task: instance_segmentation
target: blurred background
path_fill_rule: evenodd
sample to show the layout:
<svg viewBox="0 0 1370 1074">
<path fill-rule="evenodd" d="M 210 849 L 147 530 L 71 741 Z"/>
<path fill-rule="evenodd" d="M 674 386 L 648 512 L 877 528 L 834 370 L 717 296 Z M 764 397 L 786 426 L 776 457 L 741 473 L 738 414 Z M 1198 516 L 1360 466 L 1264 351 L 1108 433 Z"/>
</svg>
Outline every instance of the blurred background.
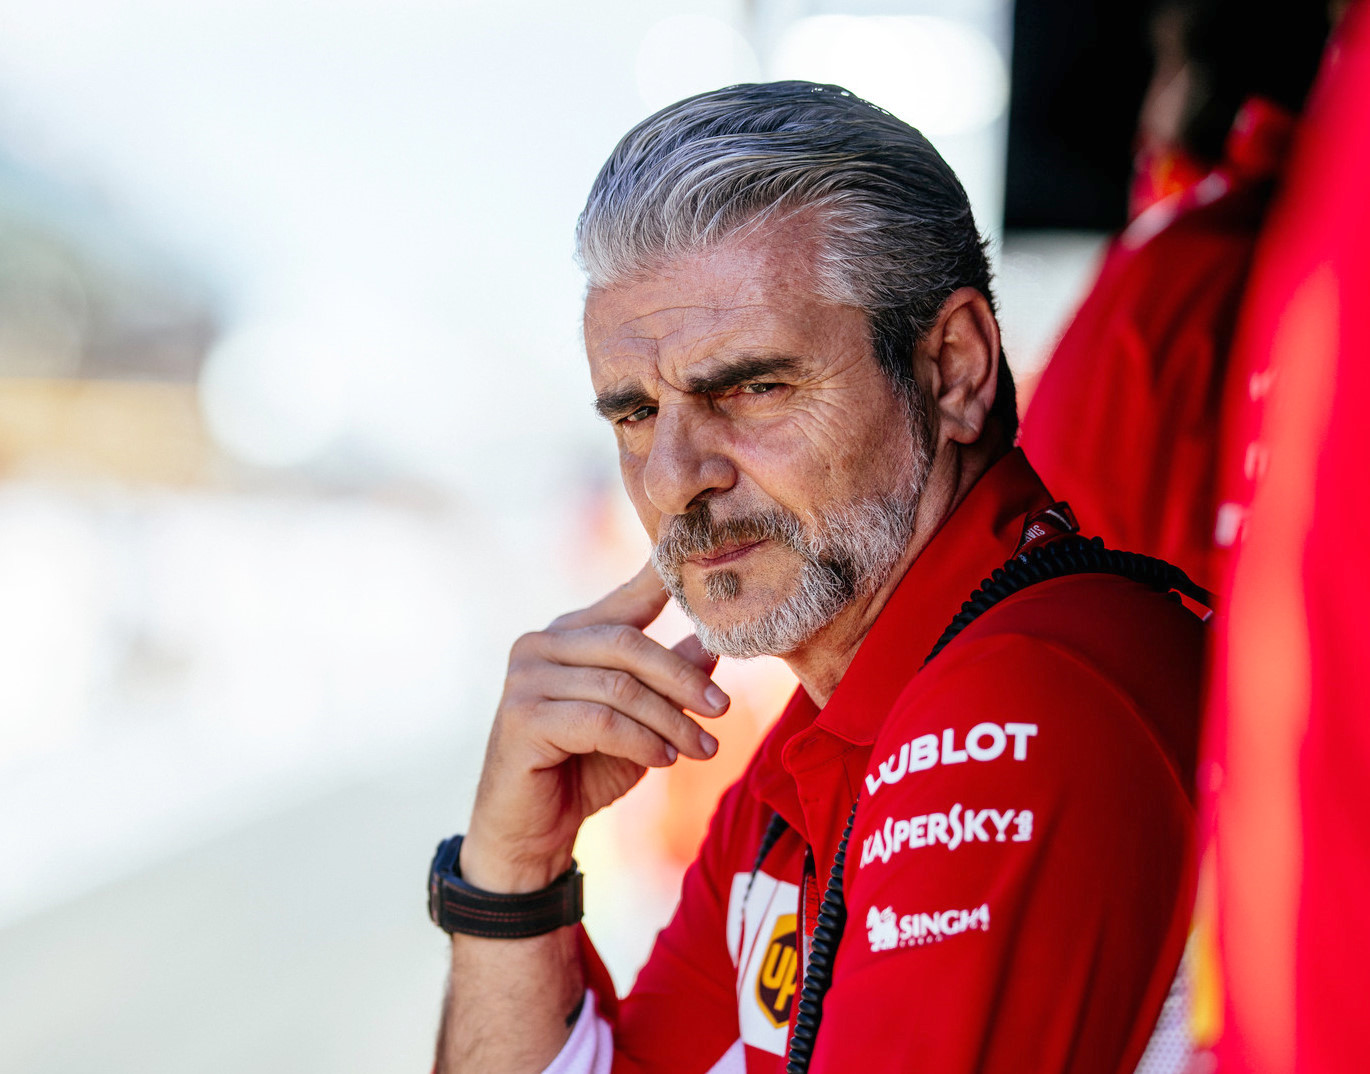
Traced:
<svg viewBox="0 0 1370 1074">
<path fill-rule="evenodd" d="M 1132 129 L 1150 68 L 1141 5 L 1012 0 L 504 0 L 47 0 L 0 0 L 0 1072 L 427 1071 L 443 985 L 445 940 L 425 919 L 423 879 L 435 843 L 464 825 L 510 641 L 633 574 L 648 551 L 619 489 L 611 437 L 592 416 L 578 333 L 582 282 L 570 256 L 573 223 L 593 176 L 619 136 L 650 110 L 727 82 L 790 77 L 839 82 L 924 129 L 964 179 L 997 263 L 1006 348 L 1026 395 L 1062 324 L 1090 279 L 1105 236 L 1125 221 Z M 623 988 L 664 918 L 710 802 L 791 688 L 782 666 L 762 661 L 719 672 L 735 699 L 719 760 L 644 782 L 630 818 L 598 817 L 581 842 L 591 928 Z M 657 629 L 672 640 L 687 628 L 670 616 Z"/>
</svg>

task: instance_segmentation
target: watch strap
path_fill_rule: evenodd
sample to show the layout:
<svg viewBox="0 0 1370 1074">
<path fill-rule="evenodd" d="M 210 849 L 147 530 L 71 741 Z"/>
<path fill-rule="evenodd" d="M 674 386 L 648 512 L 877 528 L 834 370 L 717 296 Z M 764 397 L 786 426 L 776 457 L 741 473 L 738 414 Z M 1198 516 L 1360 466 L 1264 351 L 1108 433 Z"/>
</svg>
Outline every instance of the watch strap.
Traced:
<svg viewBox="0 0 1370 1074">
<path fill-rule="evenodd" d="M 489 938 L 516 939 L 537 936 L 580 921 L 583 915 L 583 877 L 574 861 L 569 869 L 540 890 L 524 893 L 491 893 L 475 887 L 461 878 L 459 857 L 464 836 L 456 835 L 439 843 L 429 873 L 429 911 L 431 919 L 446 932 Z"/>
</svg>

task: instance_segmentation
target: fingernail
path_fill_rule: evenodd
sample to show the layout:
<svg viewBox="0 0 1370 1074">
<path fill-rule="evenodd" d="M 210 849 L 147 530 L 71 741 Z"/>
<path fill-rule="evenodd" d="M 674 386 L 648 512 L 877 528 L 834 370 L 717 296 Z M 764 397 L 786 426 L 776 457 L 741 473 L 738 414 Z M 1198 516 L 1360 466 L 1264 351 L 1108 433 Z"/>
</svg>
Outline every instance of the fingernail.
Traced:
<svg viewBox="0 0 1370 1074">
<path fill-rule="evenodd" d="M 718 747 L 718 743 L 716 739 L 708 733 L 701 730 L 699 735 L 700 747 L 707 757 L 712 757 L 717 751 Z"/>
<path fill-rule="evenodd" d="M 729 705 L 730 701 L 729 696 L 715 684 L 711 684 L 705 691 L 706 700 L 716 709 L 722 711 Z"/>
<path fill-rule="evenodd" d="M 678 750 L 672 745 L 668 743 L 665 746 L 665 750 L 669 764 L 673 764 L 678 759 Z"/>
</svg>

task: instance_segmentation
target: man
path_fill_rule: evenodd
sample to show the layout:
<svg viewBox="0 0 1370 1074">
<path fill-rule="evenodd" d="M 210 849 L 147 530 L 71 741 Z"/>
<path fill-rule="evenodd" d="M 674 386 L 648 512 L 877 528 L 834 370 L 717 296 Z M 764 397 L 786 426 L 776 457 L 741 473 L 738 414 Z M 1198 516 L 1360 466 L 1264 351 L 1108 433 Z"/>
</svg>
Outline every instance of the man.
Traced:
<svg viewBox="0 0 1370 1074">
<path fill-rule="evenodd" d="M 781 83 L 718 90 L 665 109 L 628 134 L 600 173 L 578 227 L 579 256 L 590 278 L 584 333 L 598 412 L 614 426 L 625 486 L 655 547 L 652 564 L 619 590 L 515 643 L 468 834 L 435 860 L 437 917 L 453 933 L 451 987 L 437 1063 L 442 1071 L 779 1071 L 796 1022 L 802 962 L 818 962 L 814 928 L 823 884 L 857 796 L 842 885 L 850 921 L 838 947 L 810 1070 L 1131 1070 L 1139 1062 L 1178 967 L 1187 927 L 1200 627 L 1180 606 L 1126 579 L 1083 574 L 1037 585 L 982 615 L 921 672 L 922 661 L 971 590 L 1022 547 L 1062 532 L 1064 516 L 1013 444 L 1013 383 L 1002 361 L 985 256 L 962 186 L 919 132 L 836 87 Z M 648 767 L 711 756 L 715 741 L 693 716 L 720 717 L 729 701 L 710 681 L 711 654 L 781 654 L 802 684 L 745 774 L 723 797 L 677 908 L 631 994 L 621 1005 L 576 920 L 571 847 L 582 819 L 627 792 Z M 668 651 L 642 635 L 671 594 L 694 620 L 697 635 Z"/>
<path fill-rule="evenodd" d="M 1022 445 L 1054 492 L 1070 502 L 1084 527 L 1110 544 L 1168 559 L 1212 591 L 1225 589 L 1226 559 L 1233 535 L 1232 508 L 1220 512 L 1219 465 L 1221 417 L 1228 395 L 1246 390 L 1229 376 L 1229 353 L 1255 246 L 1287 155 L 1296 119 L 1313 79 L 1327 32 L 1326 14 L 1307 0 L 1286 0 L 1258 11 L 1243 0 L 1165 0 L 1153 19 L 1156 64 L 1139 120 L 1134 209 L 1142 210 L 1111 246 L 1097 279 L 1058 344 L 1024 415 Z"/>
</svg>

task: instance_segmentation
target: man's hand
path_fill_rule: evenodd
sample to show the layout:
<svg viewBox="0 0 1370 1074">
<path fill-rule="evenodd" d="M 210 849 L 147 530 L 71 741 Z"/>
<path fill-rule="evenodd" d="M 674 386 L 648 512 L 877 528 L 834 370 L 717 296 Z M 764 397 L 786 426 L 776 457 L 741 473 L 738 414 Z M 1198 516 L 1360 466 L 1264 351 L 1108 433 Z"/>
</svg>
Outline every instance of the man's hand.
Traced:
<svg viewBox="0 0 1370 1074">
<path fill-rule="evenodd" d="M 495 892 L 533 891 L 544 886 L 569 867 L 575 837 L 584 818 L 626 793 L 650 767 L 670 766 L 680 754 L 700 759 L 713 756 L 718 743 L 684 711 L 714 717 L 726 711 L 730 700 L 708 676 L 715 662 L 692 635 L 669 650 L 641 632 L 659 615 L 668 597 L 650 563 L 629 582 L 590 607 L 561 617 L 543 631 L 522 636 L 512 648 L 504 692 L 493 725 L 469 831 L 462 848 L 461 873 L 472 885 Z"/>
</svg>

